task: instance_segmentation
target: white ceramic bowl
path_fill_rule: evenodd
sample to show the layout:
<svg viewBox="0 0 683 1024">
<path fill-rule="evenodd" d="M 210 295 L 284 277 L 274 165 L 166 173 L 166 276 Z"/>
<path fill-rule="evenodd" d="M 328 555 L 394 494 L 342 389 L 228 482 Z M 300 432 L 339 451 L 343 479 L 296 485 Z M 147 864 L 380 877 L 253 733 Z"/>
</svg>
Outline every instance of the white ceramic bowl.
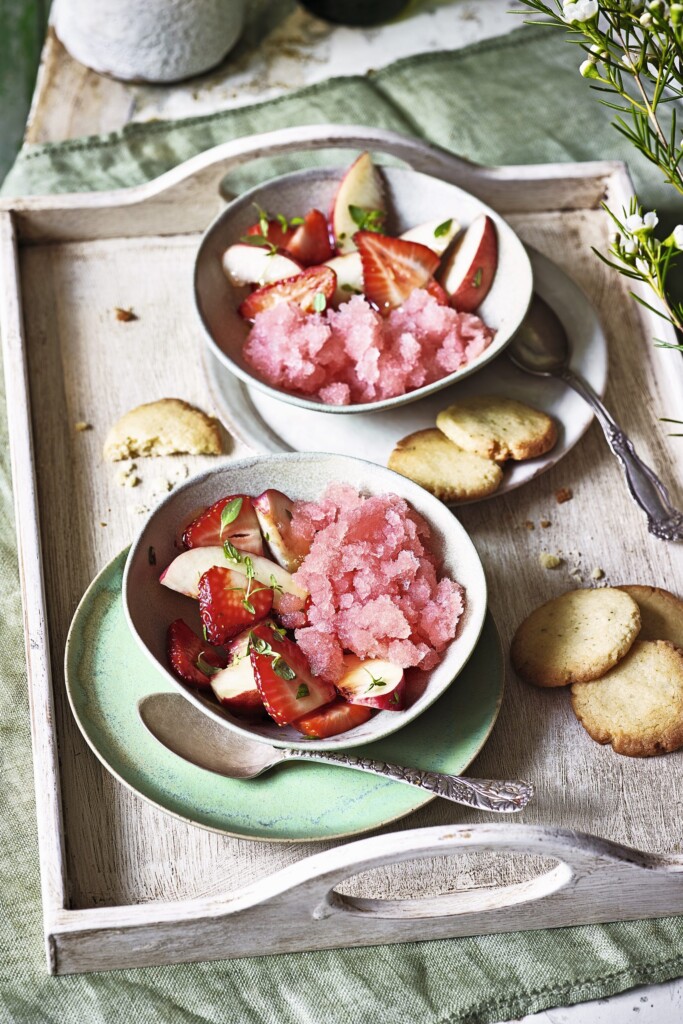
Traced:
<svg viewBox="0 0 683 1024">
<path fill-rule="evenodd" d="M 426 221 L 455 217 L 464 228 L 483 212 L 492 217 L 497 227 L 499 251 L 498 269 L 491 289 L 477 313 L 496 333 L 493 343 L 478 357 L 461 369 L 433 383 L 395 397 L 375 402 L 342 406 L 331 405 L 272 387 L 255 376 L 241 354 L 250 326 L 236 311 L 241 298 L 224 274 L 221 261 L 225 250 L 240 239 L 256 218 L 254 203 L 273 213 L 282 213 L 288 218 L 301 215 L 313 207 L 326 211 L 330 207 L 344 168 L 294 172 L 257 186 L 230 203 L 209 227 L 202 239 L 195 262 L 194 281 L 195 302 L 208 346 L 221 363 L 244 382 L 282 401 L 305 408 L 341 415 L 393 409 L 432 394 L 475 372 L 498 356 L 512 338 L 526 314 L 533 292 L 533 276 L 530 262 L 523 245 L 510 226 L 496 213 L 473 196 L 452 184 L 410 169 L 383 167 L 379 169 L 384 180 L 390 216 L 390 230 L 398 234 Z"/>
<path fill-rule="evenodd" d="M 479 638 L 486 612 L 487 592 L 483 568 L 473 544 L 462 525 L 444 505 L 413 482 L 389 470 L 353 457 L 312 453 L 295 453 L 258 456 L 228 464 L 192 479 L 172 492 L 154 511 L 129 552 L 123 580 L 123 602 L 129 626 L 144 651 L 164 675 L 189 701 L 227 729 L 276 746 L 327 750 L 357 746 L 391 734 L 416 718 L 443 693 L 463 669 Z M 439 561 L 442 573 L 460 582 L 466 588 L 466 608 L 455 637 L 437 668 L 425 674 L 426 684 L 414 703 L 403 712 L 379 711 L 366 724 L 326 740 L 309 740 L 290 726 L 280 728 L 272 721 L 251 725 L 230 714 L 224 707 L 182 684 L 169 669 L 166 656 L 166 635 L 169 624 L 180 617 L 199 632 L 198 602 L 170 590 L 159 583 L 159 575 L 179 552 L 175 543 L 180 531 L 199 511 L 230 492 L 257 495 L 268 488 L 278 488 L 296 499 L 316 500 L 331 482 L 347 482 L 364 494 L 396 493 L 404 497 L 432 528 L 431 549 Z"/>
</svg>

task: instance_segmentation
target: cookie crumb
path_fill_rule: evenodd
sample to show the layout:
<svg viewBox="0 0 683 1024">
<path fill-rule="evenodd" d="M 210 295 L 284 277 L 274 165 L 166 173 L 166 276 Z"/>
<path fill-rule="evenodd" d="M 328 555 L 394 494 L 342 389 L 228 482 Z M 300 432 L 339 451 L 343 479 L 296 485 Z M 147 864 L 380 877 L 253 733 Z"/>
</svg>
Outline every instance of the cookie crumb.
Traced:
<svg viewBox="0 0 683 1024">
<path fill-rule="evenodd" d="M 135 514 L 146 514 L 150 511 L 148 506 L 143 504 L 139 504 L 132 509 Z"/>
<path fill-rule="evenodd" d="M 536 528 L 535 527 L 534 522 L 530 520 L 526 520 L 523 525 L 527 530 L 532 531 Z"/>
<path fill-rule="evenodd" d="M 591 571 L 590 578 L 594 580 L 600 580 L 604 578 L 605 574 L 604 570 L 600 567 L 596 567 Z"/>
<path fill-rule="evenodd" d="M 107 523 L 101 521 L 100 524 L 101 527 L 106 527 L 107 525 Z"/>
<path fill-rule="evenodd" d="M 542 567 L 546 569 L 555 569 L 563 564 L 563 559 L 556 555 L 546 552 L 542 552 L 539 556 L 539 561 Z"/>
<path fill-rule="evenodd" d="M 152 489 L 154 495 L 167 493 L 173 489 L 174 485 L 174 481 L 160 477 L 156 477 L 152 483 Z"/>
<path fill-rule="evenodd" d="M 550 527 L 552 525 L 550 520 L 544 518 L 540 520 L 540 526 L 545 529 Z"/>
<path fill-rule="evenodd" d="M 567 502 L 573 498 L 573 493 L 571 488 L 563 487 L 565 488 L 561 488 L 555 492 L 555 497 L 558 504 L 562 504 Z"/>
<path fill-rule="evenodd" d="M 77 432 L 84 432 L 92 429 L 92 425 L 86 421 L 78 421 L 74 423 L 74 430 Z"/>
<path fill-rule="evenodd" d="M 114 307 L 114 312 L 117 320 L 121 322 L 129 322 L 138 320 L 139 316 L 133 312 L 132 308 L 126 309 L 119 307 Z"/>
<path fill-rule="evenodd" d="M 118 471 L 115 478 L 117 483 L 121 486 L 126 487 L 135 487 L 139 485 L 141 481 L 136 472 L 137 466 L 134 462 L 125 467 L 121 467 Z"/>
</svg>

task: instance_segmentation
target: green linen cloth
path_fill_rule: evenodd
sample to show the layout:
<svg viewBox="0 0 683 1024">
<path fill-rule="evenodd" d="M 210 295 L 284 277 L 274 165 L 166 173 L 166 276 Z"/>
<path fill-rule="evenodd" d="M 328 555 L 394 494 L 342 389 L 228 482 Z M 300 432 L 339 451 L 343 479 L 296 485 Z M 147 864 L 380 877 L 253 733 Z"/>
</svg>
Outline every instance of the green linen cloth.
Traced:
<svg viewBox="0 0 683 1024">
<path fill-rule="evenodd" d="M 602 997 L 638 984 L 662 981 L 683 974 L 683 918 L 293 955 L 57 978 L 47 976 L 42 947 L 38 865 L 21 615 L 5 425 L 0 428 L 0 605 L 4 626 L 0 642 L 0 734 L 3 784 L 0 790 L 0 943 L 0 1022 L 139 1022 L 279 1024 L 485 1024 L 553 1006 Z M 416 134 L 483 163 L 515 163 L 634 157 L 576 71 L 579 53 L 550 30 L 526 29 L 461 51 L 412 57 L 370 76 L 333 80 L 260 105 L 171 123 L 133 125 L 111 135 L 31 148 L 21 153 L 3 188 L 6 194 L 112 188 L 142 182 L 205 149 L 238 136 L 301 123 L 357 122 Z M 644 162 L 633 160 L 632 169 L 646 204 L 674 213 L 675 201 Z"/>
</svg>

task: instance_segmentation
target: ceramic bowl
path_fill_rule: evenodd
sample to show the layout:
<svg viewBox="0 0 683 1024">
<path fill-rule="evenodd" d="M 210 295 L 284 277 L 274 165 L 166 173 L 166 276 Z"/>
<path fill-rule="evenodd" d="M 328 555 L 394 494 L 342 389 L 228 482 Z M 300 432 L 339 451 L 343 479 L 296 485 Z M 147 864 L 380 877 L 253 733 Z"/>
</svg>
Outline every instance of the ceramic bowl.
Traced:
<svg viewBox="0 0 683 1024">
<path fill-rule="evenodd" d="M 243 345 L 250 327 L 236 312 L 245 290 L 234 288 L 223 273 L 221 261 L 225 250 L 240 239 L 255 219 L 255 202 L 260 208 L 294 217 L 312 208 L 329 209 L 344 170 L 339 168 L 294 172 L 253 188 L 229 204 L 210 226 L 202 239 L 195 263 L 194 278 L 195 303 L 209 348 L 223 365 L 244 382 L 279 400 L 305 408 L 341 415 L 393 409 L 432 394 L 475 372 L 497 357 L 509 342 L 525 316 L 532 296 L 533 278 L 530 261 L 520 239 L 500 216 L 473 196 L 455 186 L 433 177 L 408 169 L 382 166 L 392 233 L 398 234 L 423 222 L 454 217 L 466 228 L 480 213 L 487 213 L 496 223 L 499 247 L 499 264 L 492 288 L 477 312 L 496 333 L 493 343 L 478 357 L 461 369 L 435 382 L 399 396 L 375 402 L 342 406 L 325 404 L 319 400 L 296 395 L 267 384 L 254 375 L 242 356 Z"/>
<path fill-rule="evenodd" d="M 319 750 L 354 747 L 386 736 L 414 720 L 439 697 L 458 676 L 475 647 L 484 622 L 487 600 L 486 581 L 480 560 L 468 534 L 446 506 L 411 481 L 387 469 L 352 457 L 311 453 L 285 454 L 259 456 L 231 463 L 194 478 L 177 488 L 158 506 L 129 551 L 123 581 L 123 603 L 129 626 L 142 648 L 160 671 L 189 701 L 227 729 L 279 747 L 303 747 Z M 166 631 L 171 622 L 181 617 L 199 633 L 201 629 L 197 601 L 169 590 L 159 583 L 159 576 L 178 553 L 177 537 L 199 511 L 229 493 L 258 494 L 274 486 L 296 499 L 316 500 L 332 482 L 347 482 L 366 495 L 389 493 L 401 494 L 432 528 L 431 547 L 443 572 L 466 587 L 466 608 L 455 639 L 434 671 L 413 674 L 421 678 L 414 701 L 404 712 L 380 711 L 362 726 L 326 740 L 312 740 L 302 736 L 292 726 L 280 727 L 270 720 L 253 725 L 230 714 L 224 707 L 182 684 L 169 669 L 166 656 Z"/>
</svg>

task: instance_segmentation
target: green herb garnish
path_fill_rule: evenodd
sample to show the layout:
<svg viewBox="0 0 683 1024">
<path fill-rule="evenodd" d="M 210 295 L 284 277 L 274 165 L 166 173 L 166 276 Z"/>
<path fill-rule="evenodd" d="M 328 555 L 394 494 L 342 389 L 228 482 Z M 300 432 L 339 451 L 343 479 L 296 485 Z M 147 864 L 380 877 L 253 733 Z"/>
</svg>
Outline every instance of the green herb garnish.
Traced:
<svg viewBox="0 0 683 1024">
<path fill-rule="evenodd" d="M 375 688 L 379 688 L 383 687 L 387 685 L 385 680 L 380 677 L 374 677 L 372 673 L 368 669 L 364 669 L 371 679 L 371 683 L 366 692 L 369 693 Z"/>
<path fill-rule="evenodd" d="M 342 291 L 349 293 L 358 294 L 362 294 L 362 292 L 349 283 L 345 283 L 340 286 Z"/>
<path fill-rule="evenodd" d="M 313 301 L 313 307 L 314 311 L 318 313 L 322 313 L 326 309 L 327 303 L 326 297 L 321 291 L 315 294 Z"/>
<path fill-rule="evenodd" d="M 282 213 L 276 214 L 276 218 L 283 232 L 286 232 L 288 229 L 288 223 L 286 218 Z"/>
<path fill-rule="evenodd" d="M 277 248 L 265 235 L 254 234 L 242 236 L 240 240 L 241 243 L 259 247 L 267 247 L 270 255 L 277 253 Z"/>
<path fill-rule="evenodd" d="M 206 625 L 202 625 L 202 632 L 204 641 L 208 643 L 209 642 L 207 630 Z"/>
<path fill-rule="evenodd" d="M 242 557 L 236 547 L 232 544 L 230 540 L 226 540 L 223 544 L 223 548 L 226 559 L 239 563 L 242 561 Z"/>
<path fill-rule="evenodd" d="M 220 521 L 220 532 L 219 536 L 221 537 L 225 529 L 239 517 L 243 503 L 243 497 L 236 497 L 227 503 L 222 510 Z"/>
<path fill-rule="evenodd" d="M 216 674 L 220 671 L 220 668 L 209 664 L 203 657 L 203 652 L 200 652 L 196 662 L 196 667 L 207 676 L 210 677 Z"/>
<path fill-rule="evenodd" d="M 349 205 L 348 209 L 352 219 L 361 231 L 365 231 L 381 233 L 384 228 L 384 223 L 386 219 L 386 214 L 383 210 L 373 209 L 368 210 L 358 206 L 353 205 Z"/>
<path fill-rule="evenodd" d="M 303 683 L 299 685 L 297 690 L 296 697 L 297 700 L 308 697 L 310 692 L 308 686 Z M 294 678 L 293 677 L 283 677 L 286 678 Z"/>
<path fill-rule="evenodd" d="M 289 665 L 289 664 L 280 657 L 277 657 L 273 663 L 273 671 L 280 677 L 287 681 L 290 681 L 296 678 L 296 673 Z"/>
<path fill-rule="evenodd" d="M 474 278 L 472 280 L 472 286 L 476 288 L 480 287 L 482 281 L 483 273 L 482 267 L 476 271 Z"/>
<path fill-rule="evenodd" d="M 453 221 L 452 217 L 440 224 L 435 228 L 433 233 L 435 238 L 439 238 L 444 236 L 448 234 L 451 228 Z"/>
<path fill-rule="evenodd" d="M 304 224 L 304 220 L 302 217 L 298 216 L 290 219 L 289 224 L 290 227 L 296 227 Z"/>
<path fill-rule="evenodd" d="M 399 704 L 400 702 L 398 695 L 398 694 L 395 690 L 390 699 L 389 703 L 392 704 Z"/>
</svg>

